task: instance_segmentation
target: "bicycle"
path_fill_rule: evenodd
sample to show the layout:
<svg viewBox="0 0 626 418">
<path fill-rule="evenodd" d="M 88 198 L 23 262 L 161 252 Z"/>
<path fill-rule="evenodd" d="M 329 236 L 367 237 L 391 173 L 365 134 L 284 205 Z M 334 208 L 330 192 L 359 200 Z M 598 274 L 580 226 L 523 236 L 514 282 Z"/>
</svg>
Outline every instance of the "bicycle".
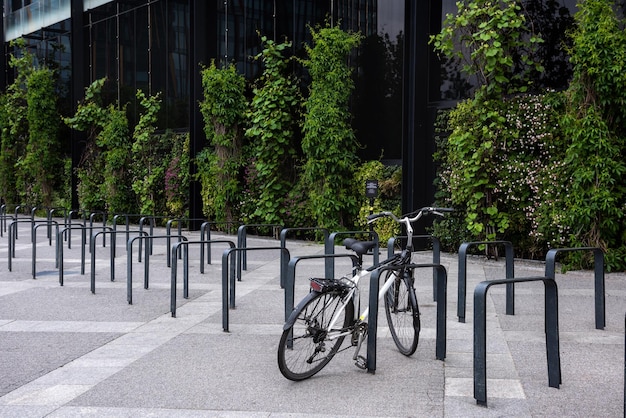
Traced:
<svg viewBox="0 0 626 418">
<path fill-rule="evenodd" d="M 366 369 L 366 358 L 358 354 L 367 333 L 368 306 L 357 318 L 354 305 L 360 306 L 359 281 L 383 266 L 394 267 L 386 272 L 383 284 L 379 292 L 379 299 L 384 298 L 386 316 L 392 338 L 400 352 L 408 357 L 417 350 L 420 328 L 420 313 L 414 286 L 413 270 L 403 267 L 411 264 L 413 248 L 412 242 L 413 234 L 412 224 L 426 214 L 434 214 L 442 216 L 444 212 L 452 212 L 449 208 L 425 207 L 397 218 L 391 211 L 370 215 L 367 220 L 369 224 L 383 217 L 390 217 L 405 226 L 407 238 L 407 243 L 405 248 L 379 264 L 362 270 L 362 258 L 377 245 L 375 241 L 361 241 L 350 238 L 344 240 L 343 244 L 358 255 L 358 262 L 351 277 L 324 279 L 310 278 L 310 292 L 299 302 L 290 315 L 284 326 L 278 349 L 278 367 L 285 378 L 295 381 L 306 380 L 324 368 L 338 352 L 356 347 L 353 357 L 356 366 L 362 369 Z M 350 347 L 340 350 L 344 340 L 349 335 L 351 343 Z"/>
</svg>

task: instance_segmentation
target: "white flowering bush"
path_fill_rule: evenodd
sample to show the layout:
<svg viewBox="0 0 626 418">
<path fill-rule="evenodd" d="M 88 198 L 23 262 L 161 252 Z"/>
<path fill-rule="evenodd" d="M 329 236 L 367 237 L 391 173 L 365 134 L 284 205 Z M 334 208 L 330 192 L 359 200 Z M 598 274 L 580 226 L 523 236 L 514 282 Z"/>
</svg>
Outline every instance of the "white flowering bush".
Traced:
<svg viewBox="0 0 626 418">
<path fill-rule="evenodd" d="M 526 254 L 533 256 L 544 253 L 548 247 L 565 245 L 566 229 L 559 214 L 563 197 L 566 192 L 561 174 L 563 170 L 565 145 L 559 121 L 563 105 L 562 95 L 554 92 L 538 95 L 525 95 L 517 96 L 505 102 L 506 122 L 507 129 L 502 133 L 506 139 L 498 142 L 502 148 L 498 150 L 498 174 L 494 194 L 509 214 L 510 218 L 510 227 L 507 235 L 511 235 L 523 247 Z"/>
<path fill-rule="evenodd" d="M 435 234 L 444 241 L 448 238 L 463 241 L 474 239 L 506 239 L 515 243 L 518 254 L 532 258 L 542 257 L 549 247 L 564 245 L 567 233 L 562 217 L 562 202 L 564 195 L 562 174 L 566 147 L 559 122 L 563 109 L 563 95 L 554 91 L 538 95 L 524 94 L 505 99 L 491 110 L 491 119 L 499 122 L 490 126 L 488 155 L 483 147 L 483 165 L 480 176 L 476 175 L 473 179 L 483 180 L 474 182 L 467 175 L 467 151 L 458 147 L 458 140 L 451 140 L 443 135 L 438 141 L 438 151 L 435 156 L 440 166 L 437 182 L 439 204 L 456 206 L 463 214 L 435 225 Z M 472 106 L 457 106 L 440 128 L 440 134 L 446 132 L 471 132 L 479 128 L 470 124 L 475 120 Z M 489 200 L 489 206 L 498 210 L 478 212 L 472 217 L 473 206 L 466 202 L 473 197 Z M 471 228 L 471 220 L 476 225 L 480 221 L 486 225 L 483 229 Z M 458 246 L 457 241 L 449 247 Z"/>
</svg>

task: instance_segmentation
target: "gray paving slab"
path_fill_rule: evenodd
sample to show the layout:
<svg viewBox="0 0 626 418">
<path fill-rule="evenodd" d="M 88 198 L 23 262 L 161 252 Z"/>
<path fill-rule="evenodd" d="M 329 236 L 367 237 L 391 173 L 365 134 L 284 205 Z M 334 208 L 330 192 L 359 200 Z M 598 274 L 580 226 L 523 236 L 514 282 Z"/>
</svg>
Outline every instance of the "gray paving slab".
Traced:
<svg viewBox="0 0 626 418">
<path fill-rule="evenodd" d="M 236 309 L 229 311 L 230 333 L 222 331 L 221 247 L 212 247 L 212 263 L 200 274 L 199 247 L 190 248 L 190 298 L 182 298 L 182 261 L 178 267 L 176 319 L 170 315 L 171 270 L 166 266 L 164 241 L 155 242 L 150 260 L 150 288 L 143 289 L 143 264 L 133 254 L 133 305 L 127 304 L 127 255 L 120 239 L 115 260 L 115 281 L 111 282 L 110 248 L 97 248 L 96 293 L 90 293 L 90 257 L 86 262 L 86 275 L 80 274 L 80 253 L 77 239 L 64 253 L 65 285 L 59 286 L 54 250 L 43 237 L 37 245 L 37 277 L 32 279 L 32 245 L 28 241 L 28 230 L 22 229 L 9 273 L 6 234 L 0 243 L 0 417 L 170 417 L 357 417 L 624 416 L 624 315 L 626 311 L 626 274 L 606 274 L 606 329 L 595 330 L 593 272 L 557 273 L 562 381 L 559 389 L 548 387 L 543 310 L 543 286 L 538 283 L 516 285 L 516 315 L 505 315 L 505 287 L 492 288 L 487 303 L 487 407 L 477 406 L 473 396 L 473 288 L 484 279 L 504 278 L 504 260 L 486 260 L 479 256 L 469 256 L 466 323 L 459 323 L 456 316 L 458 260 L 455 254 L 442 254 L 442 264 L 447 268 L 447 360 L 435 360 L 436 304 L 432 297 L 432 272 L 417 271 L 416 287 L 421 308 L 422 328 L 418 350 L 411 358 L 404 357 L 393 346 L 382 311 L 379 320 L 376 374 L 367 373 L 353 366 L 351 350 L 341 353 L 315 377 L 298 384 L 282 378 L 276 363 L 276 352 L 284 318 L 284 292 L 280 287 L 278 250 L 255 250 L 248 253 L 248 268 L 236 286 Z M 308 277 L 324 275 L 324 262 L 308 259 L 298 264 L 296 275 L 296 301 L 308 292 Z M 323 254 L 322 245 L 290 239 L 287 244 L 292 256 Z M 543 263 L 515 260 L 515 276 L 543 275 Z M 250 235 L 247 242 L 250 247 L 278 246 L 277 240 Z M 350 273 L 350 264 L 344 259 L 337 262 L 336 274 Z M 433 254 L 425 251 L 416 255 L 416 262 L 430 263 Z M 362 303 L 367 304 L 367 289 L 365 285 Z M 215 233 L 213 238 L 237 239 Z M 191 239 L 199 239 L 198 232 L 188 234 Z"/>
<path fill-rule="evenodd" d="M 0 379 L 0 396 L 5 395 L 27 383 L 59 370 L 69 362 L 113 340 L 121 335 L 117 333 L 78 333 L 58 331 L 52 332 L 4 331 L 0 333 L 0 369 L 2 373 L 2 379 Z"/>
</svg>

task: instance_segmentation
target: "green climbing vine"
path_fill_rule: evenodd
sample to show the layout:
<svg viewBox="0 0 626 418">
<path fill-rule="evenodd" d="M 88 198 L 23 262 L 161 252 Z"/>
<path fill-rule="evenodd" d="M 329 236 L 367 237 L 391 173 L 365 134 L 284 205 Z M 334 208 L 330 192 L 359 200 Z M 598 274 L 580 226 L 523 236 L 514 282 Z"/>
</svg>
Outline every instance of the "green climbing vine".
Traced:
<svg viewBox="0 0 626 418">
<path fill-rule="evenodd" d="M 348 59 L 353 50 L 360 44 L 361 36 L 357 33 L 349 33 L 328 24 L 324 27 L 310 28 L 313 41 L 312 46 L 304 45 L 308 56 L 303 62 L 311 77 L 310 93 L 305 102 L 306 115 L 304 119 L 302 148 L 305 160 L 301 179 L 308 194 L 310 210 L 317 225 L 336 230 L 351 225 L 357 214 L 359 206 L 352 185 L 355 169 L 359 162 L 355 152 L 359 146 L 351 125 L 351 115 L 349 109 L 349 100 L 354 87 L 351 68 Z"/>
<path fill-rule="evenodd" d="M 136 96 L 143 110 L 138 122 L 134 129 L 132 149 L 133 162 L 132 166 L 133 178 L 132 188 L 137 197 L 140 214 L 155 214 L 157 208 L 165 206 L 159 203 L 164 200 L 164 177 L 167 161 L 161 157 L 168 151 L 155 134 L 158 113 L 160 109 L 160 94 L 148 97 L 139 89 Z"/>
<path fill-rule="evenodd" d="M 132 179 L 130 168 L 132 163 L 130 134 L 125 106 L 120 109 L 112 104 L 104 106 L 102 98 L 102 92 L 106 79 L 102 78 L 95 81 L 86 89 L 84 101 L 79 105 L 74 117 L 64 118 L 64 122 L 71 128 L 88 132 L 88 139 L 81 160 L 80 164 L 77 168 L 79 202 L 82 208 L 90 210 L 105 210 L 111 213 L 135 213 L 135 199 L 132 189 Z"/>
<path fill-rule="evenodd" d="M 573 79 L 567 91 L 567 110 L 562 121 L 566 135 L 571 141 L 566 153 L 563 178 L 567 186 L 564 213 L 571 241 L 574 245 L 599 247 L 606 251 L 606 265 L 609 270 L 626 270 L 626 185 L 623 180 L 626 176 L 626 96 L 624 88 L 626 84 L 626 21 L 616 16 L 614 2 L 606 0 L 584 0 L 579 5 L 579 10 L 575 16 L 577 27 L 572 33 L 573 44 L 569 52 L 573 66 Z"/>
<path fill-rule="evenodd" d="M 528 75 L 533 71 L 541 71 L 541 66 L 533 60 L 533 46 L 541 42 L 528 28 L 518 2 L 511 0 L 492 2 L 488 0 L 468 0 L 457 2 L 457 14 L 447 14 L 442 32 L 430 38 L 435 50 L 449 59 L 464 61 L 463 71 L 477 80 L 479 86 L 473 98 L 460 103 L 449 114 L 449 145 L 447 155 L 450 172 L 450 200 L 453 205 L 465 209 L 465 221 L 470 234 L 481 239 L 495 239 L 497 234 L 504 234 L 511 226 L 511 217 L 497 192 L 497 186 L 499 174 L 498 153 L 508 139 L 504 101 L 505 96 L 526 91 L 528 87 Z M 516 59 L 521 66 L 515 67 Z"/>
<path fill-rule="evenodd" d="M 242 137 L 247 102 L 244 93 L 246 84 L 244 77 L 238 74 L 234 65 L 219 69 L 214 62 L 201 70 L 204 99 L 199 105 L 205 124 L 205 133 L 210 144 L 195 157 L 202 189 L 203 209 L 206 216 L 213 220 L 231 222 L 237 220 L 241 193 L 240 171 L 242 167 Z"/>
<path fill-rule="evenodd" d="M 263 51 L 255 58 L 263 60 L 264 70 L 253 91 L 253 96 L 248 114 L 249 126 L 244 134 L 250 140 L 247 173 L 246 194 L 251 197 L 247 202 L 251 207 L 248 212 L 249 219 L 256 223 L 283 224 L 287 219 L 290 208 L 285 204 L 289 200 L 295 179 L 295 169 L 296 151 L 294 143 L 295 131 L 298 127 L 298 113 L 301 106 L 301 99 L 295 79 L 285 74 L 289 60 L 284 57 L 285 50 L 291 47 L 291 42 L 286 42 L 278 44 L 262 36 Z"/>
<path fill-rule="evenodd" d="M 21 179 L 21 189 L 26 192 L 24 197 L 25 201 L 32 202 L 48 207 L 52 207 L 54 196 L 55 186 L 61 183 L 62 178 L 58 174 L 63 172 L 63 162 L 60 150 L 59 135 L 60 122 L 56 99 L 54 76 L 52 70 L 45 68 L 39 68 L 29 73 L 26 80 L 27 96 L 27 117 L 29 136 L 25 156 L 16 163 Z"/>
</svg>

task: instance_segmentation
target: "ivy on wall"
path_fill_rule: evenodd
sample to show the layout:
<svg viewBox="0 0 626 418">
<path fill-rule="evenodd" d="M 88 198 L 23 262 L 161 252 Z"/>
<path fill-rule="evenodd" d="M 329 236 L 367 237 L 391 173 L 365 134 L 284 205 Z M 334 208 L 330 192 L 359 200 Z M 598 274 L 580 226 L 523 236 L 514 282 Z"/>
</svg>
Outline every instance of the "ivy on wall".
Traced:
<svg viewBox="0 0 626 418">
<path fill-rule="evenodd" d="M 569 52 L 573 66 L 573 78 L 567 91 L 567 109 L 562 121 L 566 135 L 571 141 L 566 153 L 563 178 L 567 180 L 568 193 L 565 199 L 564 220 L 570 234 L 570 241 L 576 245 L 600 247 L 605 251 L 607 268 L 615 270 L 626 270 L 626 166 L 626 20 L 617 17 L 614 2 L 606 0 L 585 0 L 579 4 L 579 11 L 574 15 L 578 27 L 572 32 L 573 44 Z"/>
<path fill-rule="evenodd" d="M 203 213 L 210 219 L 221 222 L 235 222 L 239 215 L 239 202 L 241 190 L 240 173 L 242 166 L 242 137 L 245 120 L 246 100 L 244 93 L 246 83 L 244 77 L 237 73 L 236 68 L 232 65 L 225 68 L 218 68 L 214 62 L 201 70 L 204 99 L 199 105 L 205 124 L 205 133 L 210 145 L 200 152 L 196 157 L 198 175 L 202 188 Z"/>
<path fill-rule="evenodd" d="M 138 89 L 136 96 L 143 110 L 133 132 L 132 155 L 133 159 L 132 170 L 133 179 L 132 188 L 137 197 L 140 214 L 155 214 L 157 207 L 164 207 L 158 203 L 163 202 L 164 194 L 164 176 L 166 167 L 161 157 L 166 151 L 155 134 L 158 113 L 160 109 L 160 94 L 148 97 Z"/>
<path fill-rule="evenodd" d="M 6 92 L 0 96 L 0 194 L 3 202 L 16 204 L 20 202 L 39 207 L 52 207 L 55 199 L 62 193 L 63 178 L 57 174 L 63 171 L 63 159 L 59 137 L 59 119 L 57 105 L 55 72 L 45 67 L 35 68 L 33 56 L 26 50 L 24 39 L 19 39 L 11 42 L 11 47 L 15 48 L 15 53 L 11 54 L 9 63 L 15 72 L 15 79 L 7 88 Z"/>
<path fill-rule="evenodd" d="M 508 239 L 515 242 L 520 256 L 542 257 L 550 247 L 592 246 L 604 249 L 607 270 L 626 270 L 626 231 L 625 227 L 626 187 L 622 180 L 626 173 L 625 153 L 626 145 L 626 97 L 623 87 L 626 83 L 626 23 L 616 15 L 613 2 L 606 0 L 585 0 L 579 3 L 568 53 L 572 66 L 573 76 L 566 91 L 528 95 L 520 88 L 510 91 L 511 86 L 522 86 L 520 78 L 513 80 L 506 72 L 515 69 L 506 58 L 508 46 L 527 51 L 533 44 L 532 34 L 520 38 L 525 44 L 508 43 L 501 35 L 522 31 L 525 23 L 511 14 L 494 14 L 498 19 L 484 21 L 482 9 L 494 6 L 480 0 L 459 2 L 459 13 L 446 19 L 446 28 L 431 40 L 437 50 L 448 57 L 460 55 L 470 60 L 466 70 L 477 71 L 487 84 L 479 88 L 474 98 L 461 103 L 447 115 L 446 131 L 449 135 L 445 141 L 439 141 L 437 157 L 441 163 L 439 199 L 465 209 L 465 225 L 471 237 Z M 436 233 L 453 237 L 464 235 L 455 226 L 448 223 L 435 226 Z M 570 255 L 570 266 L 589 266 L 592 260 L 585 260 L 588 254 L 576 252 Z M 461 41 L 469 55 L 455 49 L 454 39 Z M 527 62 L 529 71 L 541 71 L 541 66 Z M 489 88 L 489 73 L 496 87 Z M 512 84 L 500 84 L 512 80 Z"/>
<path fill-rule="evenodd" d="M 351 114 L 349 110 L 349 100 L 354 87 L 351 68 L 348 60 L 351 53 L 360 44 L 361 36 L 357 33 L 349 33 L 328 24 L 324 27 L 310 28 L 313 41 L 311 46 L 305 45 L 307 58 L 301 62 L 311 75 L 311 81 L 309 95 L 305 102 L 306 111 L 304 121 L 302 147 L 305 159 L 301 180 L 308 194 L 309 206 L 316 225 L 335 230 L 349 226 L 354 222 L 359 207 L 352 185 L 355 169 L 359 162 L 356 152 L 358 145 L 351 123 Z"/>
<path fill-rule="evenodd" d="M 55 186 L 62 183 L 62 160 L 60 149 L 59 132 L 60 121 L 57 107 L 54 76 L 52 71 L 46 68 L 40 68 L 32 71 L 27 77 L 26 83 L 27 95 L 27 117 L 29 137 L 25 155 L 17 164 L 21 179 L 21 189 L 25 191 L 25 201 L 36 202 L 46 207 L 52 207 L 54 195 Z"/>
<path fill-rule="evenodd" d="M 291 209 L 287 206 L 296 178 L 295 165 L 297 154 L 294 142 L 301 102 L 300 96 L 295 78 L 287 75 L 287 66 L 290 60 L 284 57 L 285 50 L 291 47 L 291 42 L 276 43 L 262 36 L 263 51 L 255 58 L 262 60 L 264 67 L 263 73 L 255 85 L 248 113 L 249 126 L 244 133 L 249 142 L 246 190 L 250 208 L 246 217 L 253 223 L 284 224 L 289 217 L 287 212 Z"/>
<path fill-rule="evenodd" d="M 479 84 L 473 98 L 460 103 L 450 112 L 447 162 L 449 169 L 450 203 L 465 211 L 465 223 L 471 235 L 476 238 L 494 240 L 496 236 L 507 232 L 512 226 L 511 215 L 499 196 L 497 190 L 497 181 L 501 168 L 498 164 L 499 150 L 505 147 L 507 131 L 505 108 L 502 100 L 508 95 L 526 91 L 528 84 L 527 75 L 532 71 L 540 71 L 542 66 L 532 61 L 533 54 L 520 54 L 521 50 L 532 50 L 533 45 L 541 42 L 528 28 L 518 3 L 513 0 L 493 2 L 487 0 L 457 1 L 458 13 L 447 15 L 441 32 L 430 39 L 437 52 L 450 59 L 458 59 L 465 62 L 463 70 L 468 76 L 475 77 Z M 522 67 L 514 68 L 518 58 Z"/>
</svg>

